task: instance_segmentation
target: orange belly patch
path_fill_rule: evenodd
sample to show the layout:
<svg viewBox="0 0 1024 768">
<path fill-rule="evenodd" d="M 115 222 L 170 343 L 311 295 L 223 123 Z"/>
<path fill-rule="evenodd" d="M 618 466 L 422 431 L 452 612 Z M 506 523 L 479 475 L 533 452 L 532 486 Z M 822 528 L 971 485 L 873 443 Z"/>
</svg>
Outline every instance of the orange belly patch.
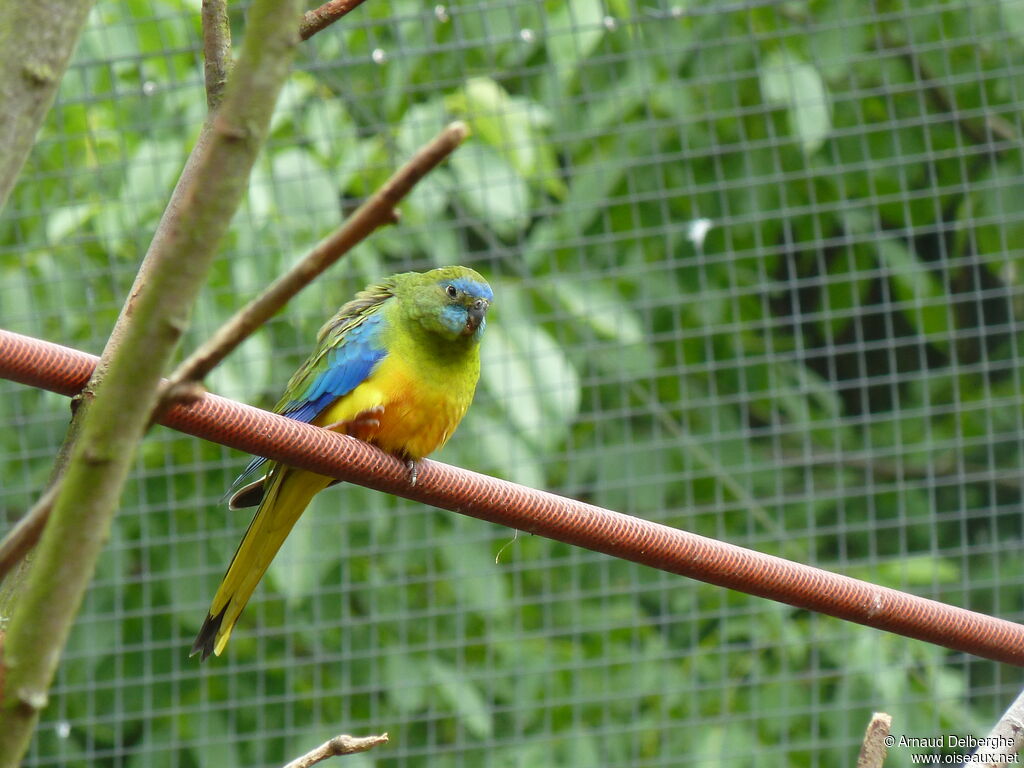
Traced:
<svg viewBox="0 0 1024 768">
<path fill-rule="evenodd" d="M 313 424 L 335 428 L 374 444 L 390 453 L 418 460 L 444 445 L 465 414 L 472 394 L 461 398 L 450 387 L 425 384 L 415 380 L 409 367 L 396 357 L 388 357 L 371 377 L 323 411 Z M 367 413 L 381 407 L 382 411 Z"/>
</svg>

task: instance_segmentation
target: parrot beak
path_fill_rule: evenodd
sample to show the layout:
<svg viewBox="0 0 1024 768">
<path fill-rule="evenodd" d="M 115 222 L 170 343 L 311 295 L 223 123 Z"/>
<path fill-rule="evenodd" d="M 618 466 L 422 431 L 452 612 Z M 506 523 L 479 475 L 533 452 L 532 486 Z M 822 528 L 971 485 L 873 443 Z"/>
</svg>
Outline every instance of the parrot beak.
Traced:
<svg viewBox="0 0 1024 768">
<path fill-rule="evenodd" d="M 489 305 L 485 299 L 478 299 L 467 309 L 467 317 L 465 334 L 468 335 L 474 334 L 483 322 Z"/>
</svg>

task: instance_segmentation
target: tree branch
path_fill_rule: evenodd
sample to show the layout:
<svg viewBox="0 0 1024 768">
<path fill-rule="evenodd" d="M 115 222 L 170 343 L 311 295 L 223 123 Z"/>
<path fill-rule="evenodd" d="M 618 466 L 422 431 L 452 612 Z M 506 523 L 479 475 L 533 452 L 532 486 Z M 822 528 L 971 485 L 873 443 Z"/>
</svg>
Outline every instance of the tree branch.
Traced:
<svg viewBox="0 0 1024 768">
<path fill-rule="evenodd" d="M 302 260 L 274 282 L 259 296 L 242 308 L 176 369 L 163 384 L 162 402 L 152 417 L 156 420 L 163 409 L 176 402 L 190 402 L 202 396 L 204 390 L 198 384 L 213 368 L 305 286 L 379 227 L 394 220 L 396 204 L 406 196 L 419 181 L 456 149 L 469 133 L 461 121 L 448 126 L 428 144 L 424 146 L 376 192 L 334 233 L 323 241 Z M 0 581 L 19 563 L 38 541 L 51 511 L 54 492 L 52 487 L 0 542 Z"/>
<path fill-rule="evenodd" d="M 2 581 L 14 566 L 18 564 L 38 541 L 51 512 L 57 494 L 58 484 L 50 485 L 33 507 L 25 514 L 0 542 L 0 581 Z"/>
<path fill-rule="evenodd" d="M 882 768 L 887 752 L 885 738 L 890 734 L 892 719 L 888 713 L 874 713 L 867 727 L 855 768 Z"/>
<path fill-rule="evenodd" d="M 1017 755 L 1024 746 L 1024 691 L 1022 691 L 1012 703 L 983 741 L 985 745 L 976 751 L 986 754 L 985 762 L 978 762 L 977 766 L 1004 766 L 1014 763 L 1013 756 Z"/>
<path fill-rule="evenodd" d="M 154 256 L 166 247 L 166 241 L 171 233 L 171 226 L 183 201 L 184 190 L 191 186 L 197 159 L 205 152 L 211 136 L 212 117 L 204 123 L 155 232 L 154 237 L 136 275 L 135 279 L 104 349 L 92 380 L 76 397 L 80 407 L 74 410 L 68 431 L 58 452 L 50 482 L 54 482 L 64 471 L 71 448 L 78 439 L 81 422 L 91 405 L 94 390 L 105 376 L 111 358 L 118 347 L 134 313 L 137 300 L 142 287 L 150 280 L 150 271 Z M 300 22 L 300 38 L 305 40 L 333 23 L 361 4 L 364 0 L 332 1 L 304 14 Z M 18 0 L 0 0 L 0 2 L 14 2 L 19 7 L 34 4 L 23 4 Z"/>
<path fill-rule="evenodd" d="M 20 761 L 42 709 L 62 650 L 107 535 L 123 485 L 157 399 L 161 373 L 173 353 L 221 239 L 243 195 L 255 157 L 264 140 L 277 97 L 289 71 L 298 40 L 295 24 L 300 15 L 299 0 L 255 0 L 249 11 L 245 41 L 239 61 L 211 129 L 211 134 L 169 227 L 163 248 L 155 255 L 147 282 L 140 288 L 133 314 L 81 426 L 35 558 L 9 623 L 0 671 L 6 685 L 0 709 L 0 768 L 14 768 Z"/>
<path fill-rule="evenodd" d="M 22 0 L 0 0 L 0 104 L 4 105 L 0 111 L 0 209 L 2 209 L 30 152 L 39 128 L 52 102 L 76 44 L 95 0 L 42 0 L 27 3 Z"/>
<path fill-rule="evenodd" d="M 300 26 L 300 36 L 302 40 L 306 40 L 329 26 L 362 4 L 366 0 L 329 0 L 319 7 L 305 13 Z"/>
<path fill-rule="evenodd" d="M 209 112 L 214 112 L 221 102 L 231 66 L 231 31 L 227 7 L 227 0 L 202 0 L 201 18 L 202 22 L 205 84 Z"/>
<path fill-rule="evenodd" d="M 54 463 L 49 482 L 54 485 L 63 474 L 69 459 L 71 450 L 78 439 L 83 421 L 92 403 L 94 392 L 105 376 L 111 359 L 118 348 L 136 310 L 136 306 L 142 287 L 151 280 L 151 272 L 154 261 L 166 248 L 186 192 L 193 187 L 198 158 L 207 152 L 212 133 L 212 116 L 203 125 L 192 151 L 182 171 L 146 254 L 104 349 L 91 381 L 72 400 L 72 418 Z M 343 4 L 335 0 L 304 15 L 300 25 L 300 37 L 304 40 L 345 15 L 365 0 L 348 0 Z M 22 537 L 16 546 L 20 548 L 26 541 L 29 549 L 37 542 L 42 529 L 34 528 L 19 528 L 7 535 Z M 212 30 L 215 24 L 207 21 L 205 11 L 217 15 L 214 9 L 207 9 L 208 0 L 204 0 L 204 49 L 208 65 L 211 60 L 207 30 Z M 225 5 L 225 25 L 219 46 L 228 49 L 224 57 L 224 68 L 230 68 L 230 27 L 226 25 L 226 9 Z M 33 522 L 44 526 L 47 518 L 47 512 L 43 511 Z M 207 70 L 207 97 L 210 104 L 209 70 Z M 226 4 L 226 0 L 211 0 L 209 4 Z M 176 388 L 178 397 L 187 396 L 186 392 Z M 19 9 L 31 5 L 18 3 Z M 0 141 L 0 156 L 4 146 Z M 0 81 L 0 95 L 4 91 Z M 0 131 L 3 125 L 0 113 Z"/>
<path fill-rule="evenodd" d="M 338 756 L 367 751 L 389 741 L 388 733 L 366 737 L 355 737 L 347 735 L 338 735 L 302 756 L 288 763 L 284 768 L 307 768 L 333 756 Z"/>
<path fill-rule="evenodd" d="M 296 294 L 378 228 L 395 220 L 397 215 L 395 207 L 423 177 L 450 155 L 468 135 L 468 129 L 463 122 L 453 122 L 422 148 L 379 189 L 355 211 L 343 225 L 318 245 L 305 257 L 267 287 L 261 295 L 251 301 L 222 326 L 169 376 L 166 390 L 169 400 L 179 399 L 179 388 L 191 382 L 199 382 L 236 347 L 276 313 Z"/>
</svg>

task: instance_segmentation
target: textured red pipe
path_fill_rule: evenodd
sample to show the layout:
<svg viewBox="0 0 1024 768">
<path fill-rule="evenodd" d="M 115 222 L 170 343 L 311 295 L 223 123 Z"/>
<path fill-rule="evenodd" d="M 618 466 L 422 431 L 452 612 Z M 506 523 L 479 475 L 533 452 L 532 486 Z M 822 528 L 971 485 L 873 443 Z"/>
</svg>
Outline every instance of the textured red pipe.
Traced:
<svg viewBox="0 0 1024 768">
<path fill-rule="evenodd" d="M 160 422 L 169 427 L 228 446 L 389 493 L 707 582 L 1013 665 L 1024 666 L 1024 626 L 764 554 L 569 499 L 428 460 L 422 464 L 416 486 L 409 485 L 404 464 L 366 443 L 213 395 L 207 395 L 192 405 L 171 408 Z M 83 389 L 96 364 L 94 357 L 78 351 L 0 330 L 0 377 L 71 396 Z"/>
</svg>

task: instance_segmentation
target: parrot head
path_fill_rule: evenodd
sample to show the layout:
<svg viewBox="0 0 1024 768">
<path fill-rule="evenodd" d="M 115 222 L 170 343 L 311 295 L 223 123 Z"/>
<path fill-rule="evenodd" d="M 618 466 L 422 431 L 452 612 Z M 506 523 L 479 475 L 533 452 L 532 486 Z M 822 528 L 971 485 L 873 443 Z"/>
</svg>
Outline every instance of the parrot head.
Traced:
<svg viewBox="0 0 1024 768">
<path fill-rule="evenodd" d="M 405 312 L 425 330 L 451 341 L 464 340 L 471 343 L 479 343 L 486 326 L 486 314 L 493 297 L 493 292 L 484 278 L 474 270 L 459 266 L 437 268 L 423 273 L 408 273 L 396 276 L 395 291 Z"/>
</svg>

